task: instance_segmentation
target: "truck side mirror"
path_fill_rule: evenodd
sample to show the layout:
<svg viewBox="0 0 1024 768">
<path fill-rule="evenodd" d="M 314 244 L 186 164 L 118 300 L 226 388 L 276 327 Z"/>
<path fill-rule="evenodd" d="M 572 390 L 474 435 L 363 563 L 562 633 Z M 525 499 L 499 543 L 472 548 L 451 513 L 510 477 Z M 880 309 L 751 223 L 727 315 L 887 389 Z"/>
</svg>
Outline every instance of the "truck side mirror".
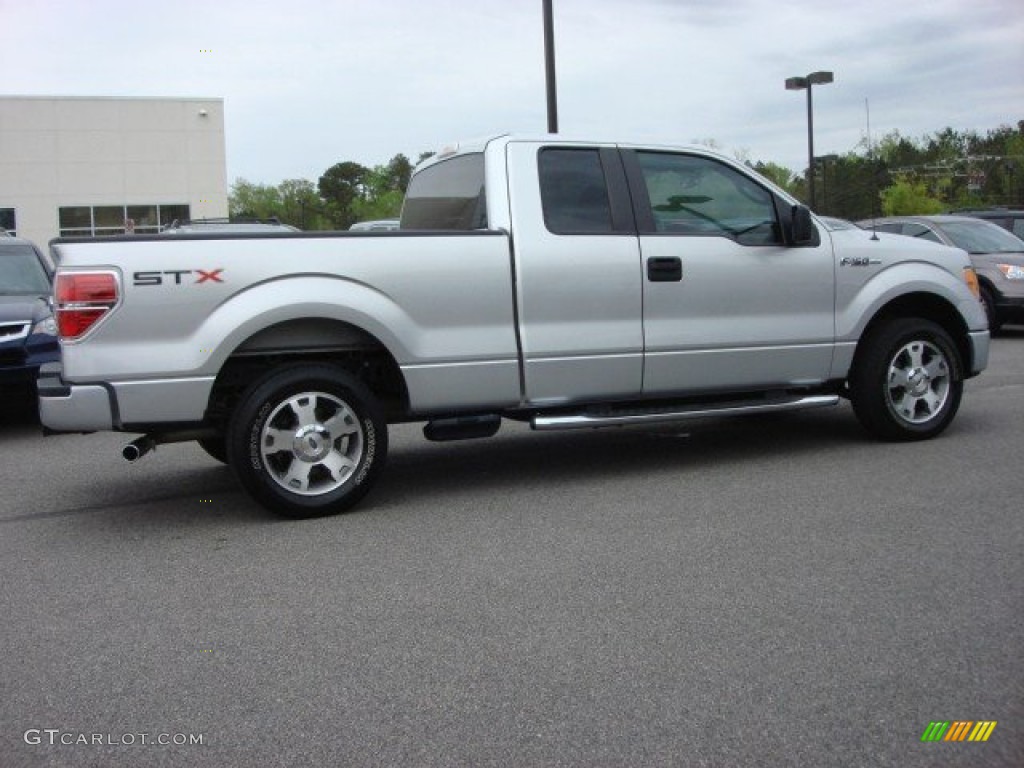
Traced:
<svg viewBox="0 0 1024 768">
<path fill-rule="evenodd" d="M 812 244 L 815 239 L 816 231 L 813 224 L 810 211 L 806 206 L 800 205 L 796 205 L 792 207 L 791 218 L 791 245 L 805 245 Z"/>
<path fill-rule="evenodd" d="M 810 211 L 805 205 L 795 205 L 782 208 L 783 214 L 783 230 L 786 246 L 817 246 L 820 242 L 820 238 L 812 219 Z"/>
</svg>

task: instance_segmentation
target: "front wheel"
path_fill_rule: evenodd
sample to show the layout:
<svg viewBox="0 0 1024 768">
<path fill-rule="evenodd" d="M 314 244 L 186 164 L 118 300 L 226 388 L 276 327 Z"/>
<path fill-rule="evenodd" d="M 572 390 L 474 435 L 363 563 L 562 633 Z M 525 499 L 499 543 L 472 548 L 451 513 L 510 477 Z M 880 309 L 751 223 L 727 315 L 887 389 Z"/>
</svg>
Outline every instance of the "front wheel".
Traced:
<svg viewBox="0 0 1024 768">
<path fill-rule="evenodd" d="M 369 491 L 386 459 L 388 428 L 374 395 L 357 379 L 339 367 L 324 365 L 303 365 L 276 370 L 254 385 L 243 397 L 231 419 L 227 442 L 230 463 L 246 490 L 264 506 L 289 518 L 305 518 L 333 514 L 348 510 Z"/>
<path fill-rule="evenodd" d="M 1002 324 L 997 314 L 995 299 L 991 290 L 983 286 L 980 293 L 983 306 L 989 325 L 989 329 L 992 334 L 996 334 L 1001 328 Z"/>
<path fill-rule="evenodd" d="M 931 438 L 943 431 L 953 419 L 959 406 L 963 388 L 963 368 L 957 348 L 948 333 L 936 324 L 923 319 L 903 318 L 891 321 L 875 329 L 861 341 L 849 383 L 851 400 L 858 419 L 869 432 L 886 440 L 907 441 Z"/>
</svg>

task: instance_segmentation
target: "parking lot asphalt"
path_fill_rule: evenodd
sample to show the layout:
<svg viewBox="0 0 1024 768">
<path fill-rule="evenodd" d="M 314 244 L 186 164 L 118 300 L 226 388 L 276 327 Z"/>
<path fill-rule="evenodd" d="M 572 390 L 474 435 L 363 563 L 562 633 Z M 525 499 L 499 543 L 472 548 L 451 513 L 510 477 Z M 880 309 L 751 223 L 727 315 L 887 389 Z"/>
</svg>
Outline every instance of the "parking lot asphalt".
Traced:
<svg viewBox="0 0 1024 768">
<path fill-rule="evenodd" d="M 1024 766 L 1024 329 L 994 339 L 990 370 L 969 382 L 959 416 L 940 439 L 905 446 L 874 442 L 860 429 L 850 408 L 655 427 L 540 434 L 509 423 L 491 441 L 429 444 L 414 425 L 394 429 L 389 464 L 372 494 L 351 514 L 311 521 L 281 521 L 248 501 L 230 473 L 192 444 L 166 445 L 132 466 L 119 457 L 124 435 L 40 436 L 38 425 L 8 403 L 0 435 L 0 766 L 703 766 Z M 986 743 L 920 741 L 932 721 L 997 721 Z"/>
</svg>

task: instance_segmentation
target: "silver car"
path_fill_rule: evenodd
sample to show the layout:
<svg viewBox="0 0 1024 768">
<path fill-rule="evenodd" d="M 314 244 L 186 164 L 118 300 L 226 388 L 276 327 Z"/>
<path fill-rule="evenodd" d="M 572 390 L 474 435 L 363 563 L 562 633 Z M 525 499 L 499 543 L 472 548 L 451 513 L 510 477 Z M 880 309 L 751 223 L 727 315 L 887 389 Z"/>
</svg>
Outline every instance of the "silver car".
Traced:
<svg viewBox="0 0 1024 768">
<path fill-rule="evenodd" d="M 857 222 L 863 228 L 920 238 L 960 248 L 968 252 L 979 278 L 982 299 L 991 330 L 995 332 L 1005 323 L 1024 323 L 1024 240 L 992 223 L 973 217 L 949 215 L 891 217 Z"/>
<path fill-rule="evenodd" d="M 162 230 L 160 234 L 167 235 L 197 234 L 210 235 L 264 234 L 271 233 L 288 233 L 301 231 L 297 228 L 281 222 L 275 218 L 262 220 L 252 219 L 240 219 L 236 220 L 222 219 L 198 219 L 183 221 L 176 220 Z"/>
</svg>

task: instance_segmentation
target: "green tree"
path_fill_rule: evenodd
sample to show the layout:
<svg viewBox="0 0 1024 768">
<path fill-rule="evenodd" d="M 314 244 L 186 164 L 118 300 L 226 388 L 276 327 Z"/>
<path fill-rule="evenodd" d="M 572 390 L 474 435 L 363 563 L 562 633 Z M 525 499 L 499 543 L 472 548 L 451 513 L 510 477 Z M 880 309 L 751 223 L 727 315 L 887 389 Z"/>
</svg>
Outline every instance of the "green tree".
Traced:
<svg viewBox="0 0 1024 768">
<path fill-rule="evenodd" d="M 401 153 L 394 156 L 389 162 L 386 167 L 386 186 L 389 191 L 397 191 L 404 194 L 408 186 L 413 169 L 413 166 L 408 157 Z"/>
<path fill-rule="evenodd" d="M 285 180 L 277 186 L 255 184 L 240 178 L 234 182 L 229 194 L 229 218 L 234 219 L 276 219 L 304 230 L 309 229 L 329 229 L 332 225 L 331 220 L 325 215 L 324 204 L 310 181 L 302 179 Z"/>
<path fill-rule="evenodd" d="M 272 186 L 252 183 L 242 178 L 238 178 L 232 186 L 229 195 L 229 217 L 233 219 L 245 218 L 264 219 L 278 216 L 281 209 L 281 197 L 278 189 Z"/>
<path fill-rule="evenodd" d="M 323 202 L 317 193 L 316 189 L 311 181 L 304 179 L 293 179 L 283 181 L 278 187 L 282 205 L 279 217 L 281 221 L 298 227 L 303 230 L 322 230 L 331 228 L 332 222 L 328 215 Z"/>
<path fill-rule="evenodd" d="M 347 229 L 359 219 L 353 208 L 354 203 L 363 197 L 366 179 L 369 172 L 363 165 L 350 161 L 345 161 L 334 165 L 327 169 L 318 181 L 317 189 L 325 204 L 324 209 L 335 227 L 339 229 Z"/>
<path fill-rule="evenodd" d="M 753 164 L 747 163 L 753 170 L 765 177 L 780 187 L 792 194 L 794 190 L 793 184 L 796 178 L 794 172 L 787 168 L 778 164 L 771 162 L 759 161 Z"/>
<path fill-rule="evenodd" d="M 927 187 L 922 182 L 913 182 L 901 179 L 882 191 L 881 195 L 882 213 L 887 216 L 904 215 L 924 215 L 940 213 L 946 209 L 946 205 L 940 200 L 929 195 Z"/>
<path fill-rule="evenodd" d="M 360 197 L 353 201 L 352 209 L 357 221 L 397 218 L 400 213 L 404 195 L 403 190 L 396 186 L 402 183 L 402 177 L 395 175 L 393 167 L 389 164 L 385 166 L 377 166 L 367 171 Z M 406 178 L 405 185 L 409 184 Z"/>
</svg>

